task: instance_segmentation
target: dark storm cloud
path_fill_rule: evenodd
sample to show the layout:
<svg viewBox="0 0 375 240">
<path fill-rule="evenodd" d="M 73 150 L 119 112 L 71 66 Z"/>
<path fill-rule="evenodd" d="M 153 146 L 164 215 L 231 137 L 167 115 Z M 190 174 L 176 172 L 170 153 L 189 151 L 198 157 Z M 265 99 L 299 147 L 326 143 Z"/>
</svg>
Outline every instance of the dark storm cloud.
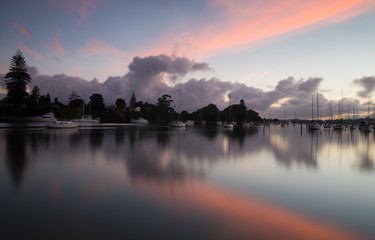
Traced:
<svg viewBox="0 0 375 240">
<path fill-rule="evenodd" d="M 199 70 L 202 71 L 210 69 L 207 63 L 196 63 L 193 61 L 183 57 L 179 57 L 163 55 L 156 56 L 151 56 L 143 58 L 138 57 L 134 57 L 132 62 L 128 65 L 129 73 L 125 77 L 131 81 L 134 91 L 142 95 L 146 88 L 152 84 L 161 80 L 165 77 L 169 80 L 174 83 L 180 78 L 184 76 L 191 71 L 195 71 Z"/>
<path fill-rule="evenodd" d="M 204 79 L 197 80 L 195 79 L 191 79 L 187 82 L 178 84 L 171 88 L 169 92 L 171 96 L 175 99 L 176 104 L 178 104 L 179 94 L 178 92 L 180 91 L 181 104 L 181 109 L 191 110 L 195 110 L 202 107 L 206 106 L 211 103 L 215 104 L 220 108 L 224 108 L 224 98 L 225 94 L 233 88 L 233 84 L 229 82 L 224 82 L 214 78 L 208 80 Z"/>
<path fill-rule="evenodd" d="M 364 77 L 360 79 L 356 79 L 352 82 L 354 82 L 354 84 L 358 85 L 363 88 L 365 88 L 362 90 L 357 92 L 357 95 L 364 98 L 370 97 L 370 94 L 374 91 L 375 85 L 375 77 L 371 77 L 373 76 L 369 77 Z"/>
<path fill-rule="evenodd" d="M 310 78 L 306 80 L 301 79 L 297 81 L 292 77 L 287 78 L 279 81 L 274 89 L 266 92 L 262 90 L 247 86 L 243 84 L 235 83 L 232 95 L 233 102 L 237 102 L 241 99 L 245 99 L 244 100 L 249 109 L 250 108 L 260 111 L 268 109 L 272 104 L 278 103 L 279 100 L 286 98 L 290 99 L 281 105 L 282 108 L 289 107 L 293 106 L 295 108 L 297 107 L 305 111 L 306 106 L 307 104 L 311 105 L 311 97 L 315 92 L 319 84 L 322 80 L 322 78 Z"/>
<path fill-rule="evenodd" d="M 194 71 L 203 70 L 211 70 L 211 69 L 207 63 L 195 63 L 193 64 L 191 69 Z"/>
</svg>

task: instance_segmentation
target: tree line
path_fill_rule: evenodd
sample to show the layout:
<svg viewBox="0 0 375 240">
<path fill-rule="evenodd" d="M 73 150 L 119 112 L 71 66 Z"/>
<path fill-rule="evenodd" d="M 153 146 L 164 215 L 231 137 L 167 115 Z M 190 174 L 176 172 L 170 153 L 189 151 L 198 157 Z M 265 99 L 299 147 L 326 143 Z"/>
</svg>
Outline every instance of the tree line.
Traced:
<svg viewBox="0 0 375 240">
<path fill-rule="evenodd" d="M 48 112 L 53 112 L 58 119 L 71 119 L 78 118 L 84 113 L 89 114 L 103 122 L 109 122 L 124 123 L 129 122 L 133 119 L 143 118 L 147 119 L 150 123 L 163 124 L 167 124 L 172 120 L 183 120 L 204 121 L 208 124 L 216 124 L 217 121 L 235 121 L 239 123 L 247 121 L 262 121 L 257 112 L 248 109 L 242 99 L 238 104 L 232 105 L 221 111 L 212 103 L 191 113 L 184 111 L 177 113 L 173 107 L 173 100 L 170 95 L 165 94 L 158 98 L 156 104 L 145 102 L 137 101 L 134 91 L 132 94 L 128 106 L 124 98 L 117 98 L 114 106 L 106 106 L 103 98 L 100 93 L 94 93 L 89 97 L 89 101 L 87 104 L 76 91 L 72 91 L 69 96 L 69 103 L 65 105 L 56 97 L 52 100 L 50 94 L 40 95 L 40 88 L 36 85 L 28 94 L 27 89 L 27 85 L 32 80 L 27 70 L 26 62 L 22 53 L 19 49 L 11 60 L 9 72 L 3 77 L 8 91 L 6 98 L 1 100 L 0 109 L 0 117 L 4 119 L 15 118 L 26 118 L 32 116 L 39 116 Z"/>
</svg>

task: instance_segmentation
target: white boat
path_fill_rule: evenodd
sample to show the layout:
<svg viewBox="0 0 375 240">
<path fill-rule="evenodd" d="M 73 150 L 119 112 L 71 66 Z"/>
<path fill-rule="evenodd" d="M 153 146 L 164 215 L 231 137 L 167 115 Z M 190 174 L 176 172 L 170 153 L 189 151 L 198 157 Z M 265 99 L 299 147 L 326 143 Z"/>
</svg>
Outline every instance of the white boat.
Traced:
<svg viewBox="0 0 375 240">
<path fill-rule="evenodd" d="M 254 123 L 252 122 L 244 122 L 240 125 L 243 127 L 250 127 L 254 125 Z"/>
<path fill-rule="evenodd" d="M 233 126 L 233 123 L 225 122 L 223 125 L 224 128 L 233 128 L 234 124 Z"/>
<path fill-rule="evenodd" d="M 52 123 L 47 125 L 48 128 L 61 129 L 71 128 L 75 128 L 78 127 L 78 123 L 77 123 L 70 121 L 56 121 Z"/>
<path fill-rule="evenodd" d="M 175 120 L 176 121 L 172 121 L 170 124 L 171 127 L 186 127 L 186 123 L 185 123 L 181 121 Z"/>
<path fill-rule="evenodd" d="M 76 122 L 82 124 L 98 124 L 101 122 L 95 119 L 93 119 L 92 115 L 85 115 L 85 105 L 83 99 L 82 102 L 82 117 L 79 119 L 75 119 L 71 121 Z M 91 103 L 90 105 L 90 109 L 89 113 L 91 113 Z"/>
<path fill-rule="evenodd" d="M 140 118 L 136 119 L 131 119 L 131 123 L 133 124 L 142 125 L 146 125 L 148 124 L 148 120 L 147 120 L 143 118 Z"/>
<path fill-rule="evenodd" d="M 31 117 L 31 120 L 35 122 L 53 122 L 57 120 L 52 112 L 48 112 L 50 113 L 47 113 L 41 116 L 35 116 Z"/>
<path fill-rule="evenodd" d="M 223 124 L 223 122 L 221 121 L 217 121 L 216 124 L 218 126 L 222 126 Z"/>
<path fill-rule="evenodd" d="M 344 126 L 341 124 L 335 124 L 333 127 L 334 130 L 340 130 L 344 129 Z"/>
<path fill-rule="evenodd" d="M 73 122 L 76 122 L 82 124 L 98 124 L 101 122 L 97 120 L 92 118 L 92 115 L 84 115 L 79 119 L 74 119 Z"/>
</svg>

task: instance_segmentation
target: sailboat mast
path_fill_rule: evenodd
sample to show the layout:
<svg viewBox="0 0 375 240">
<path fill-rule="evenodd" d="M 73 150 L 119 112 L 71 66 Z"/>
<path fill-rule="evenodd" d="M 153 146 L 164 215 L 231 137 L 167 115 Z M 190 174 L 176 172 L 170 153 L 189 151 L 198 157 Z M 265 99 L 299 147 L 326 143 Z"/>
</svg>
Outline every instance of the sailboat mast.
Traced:
<svg viewBox="0 0 375 240">
<path fill-rule="evenodd" d="M 368 117 L 370 117 L 370 99 L 368 102 Z"/>
<path fill-rule="evenodd" d="M 318 89 L 317 91 L 317 119 L 320 120 L 319 109 L 319 100 Z"/>
<path fill-rule="evenodd" d="M 330 114 L 331 120 L 333 120 L 332 107 L 331 100 L 330 102 Z"/>
<path fill-rule="evenodd" d="M 315 95 L 312 95 L 312 122 L 314 119 L 314 103 L 313 96 Z"/>
</svg>

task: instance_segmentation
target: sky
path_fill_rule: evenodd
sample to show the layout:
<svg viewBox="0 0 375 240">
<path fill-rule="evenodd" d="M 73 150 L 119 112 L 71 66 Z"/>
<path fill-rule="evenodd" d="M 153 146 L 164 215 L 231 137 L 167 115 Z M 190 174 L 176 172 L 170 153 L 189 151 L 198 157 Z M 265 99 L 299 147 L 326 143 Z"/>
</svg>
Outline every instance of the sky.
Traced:
<svg viewBox="0 0 375 240">
<path fill-rule="evenodd" d="M 67 103 L 71 92 L 75 91 L 85 100 L 94 93 L 102 94 L 107 105 L 113 104 L 117 98 L 123 98 L 128 103 L 133 91 L 139 101 L 155 103 L 162 94 L 170 94 L 181 110 L 192 111 L 212 103 L 216 104 L 221 110 L 231 103 L 237 103 L 244 98 L 247 107 L 258 112 L 264 117 L 311 117 L 312 101 L 319 99 L 320 117 L 327 117 L 338 113 L 338 103 L 343 99 L 344 111 L 348 117 L 354 117 L 352 113 L 359 109 L 359 114 L 366 115 L 374 113 L 375 63 L 375 0 L 266 0 L 262 1 L 250 0 L 194 0 L 190 1 L 174 0 L 135 1 L 115 0 L 14 0 L 4 4 L 0 10 L 0 78 L 7 73 L 12 56 L 20 49 L 24 55 L 32 78 L 29 88 L 37 85 L 43 94 L 50 93 L 52 98 L 58 97 L 61 102 Z M 0 98 L 5 97 L 6 91 L 4 81 L 0 81 Z"/>
</svg>

